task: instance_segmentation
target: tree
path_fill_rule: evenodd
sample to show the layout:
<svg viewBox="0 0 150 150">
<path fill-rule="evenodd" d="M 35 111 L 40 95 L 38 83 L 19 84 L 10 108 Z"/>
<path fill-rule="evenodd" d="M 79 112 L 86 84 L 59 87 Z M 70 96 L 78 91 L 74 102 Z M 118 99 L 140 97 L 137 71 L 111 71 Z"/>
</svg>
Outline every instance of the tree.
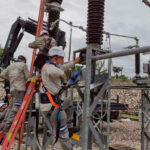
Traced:
<svg viewBox="0 0 150 150">
<path fill-rule="evenodd" d="M 121 75 L 122 73 L 123 67 L 121 67 L 113 66 L 113 72 L 116 74 L 116 78 L 118 78 L 118 75 L 121 71 Z"/>
<path fill-rule="evenodd" d="M 103 74 L 107 73 L 107 69 L 105 67 L 105 61 L 98 61 L 98 63 L 96 65 L 96 70 L 98 74 Z"/>
</svg>

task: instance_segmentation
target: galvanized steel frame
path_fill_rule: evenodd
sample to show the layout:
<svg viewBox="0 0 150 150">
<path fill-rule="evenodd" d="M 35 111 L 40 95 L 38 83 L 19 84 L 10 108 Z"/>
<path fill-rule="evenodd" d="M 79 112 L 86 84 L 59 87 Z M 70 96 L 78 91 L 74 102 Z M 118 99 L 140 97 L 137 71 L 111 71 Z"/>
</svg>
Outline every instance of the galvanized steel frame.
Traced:
<svg viewBox="0 0 150 150">
<path fill-rule="evenodd" d="M 89 45 L 87 46 L 86 57 L 86 74 L 85 83 L 84 100 L 83 115 L 82 128 L 81 137 L 82 149 L 85 150 L 91 150 L 92 140 L 88 140 L 91 139 L 93 136 L 101 150 L 107 149 L 108 150 L 109 148 L 109 132 L 110 114 L 110 92 L 108 89 L 108 105 L 107 114 L 108 112 L 107 119 L 107 143 L 105 146 L 102 141 L 103 135 L 99 135 L 101 134 L 97 132 L 96 127 L 94 127 L 94 125 L 91 119 L 92 113 L 94 110 L 100 99 L 101 100 L 102 98 L 104 93 L 108 88 L 109 85 L 110 87 L 110 81 L 109 79 L 111 75 L 111 61 L 109 61 L 109 72 L 110 76 L 108 78 L 105 82 L 101 89 L 98 93 L 96 97 L 94 99 L 93 103 L 91 103 L 91 93 L 90 89 L 92 74 L 92 53 L 93 50 L 97 49 L 97 45 L 96 44 L 96 48 L 95 45 Z"/>
<path fill-rule="evenodd" d="M 150 94 L 149 96 L 150 92 L 149 94 L 150 91 L 148 90 L 142 90 L 142 124 L 141 139 L 141 150 L 150 150 L 150 131 L 149 133 L 150 125 Z"/>
<path fill-rule="evenodd" d="M 91 99 L 90 98 L 90 91 L 91 77 L 92 61 L 100 60 L 105 59 L 118 57 L 122 56 L 126 56 L 135 54 L 149 52 L 150 50 L 150 46 L 145 47 L 137 48 L 130 50 L 130 49 L 128 50 L 106 54 L 101 55 L 97 56 L 92 56 L 92 50 L 94 50 L 94 46 L 93 45 L 89 45 L 87 46 L 86 57 L 86 76 L 85 83 L 84 102 L 83 116 L 82 133 L 82 149 L 85 150 L 90 150 L 91 148 L 89 142 L 93 142 L 88 140 L 93 136 L 90 134 L 89 134 L 91 129 L 92 132 L 99 144 L 99 146 L 101 150 L 105 149 L 104 145 L 103 145 L 101 140 L 97 134 L 96 130 L 93 127 L 93 125 L 90 119 L 90 116 L 93 110 L 97 104 L 99 97 L 98 95 L 97 98 L 98 99 L 95 99 L 91 107 L 90 106 Z M 110 90 L 108 90 L 109 95 L 108 100 L 108 107 L 107 114 L 108 112 L 107 127 L 107 137 L 109 137 L 109 130 L 110 110 Z M 107 138 L 107 142 L 106 149 L 108 150 L 109 148 L 109 138 Z M 109 83 L 107 83 L 107 85 L 110 89 L 110 79 L 111 75 L 109 73 Z M 103 92 L 102 93 L 103 88 L 102 87 L 101 92 L 102 94 Z M 143 136 L 142 139 L 143 141 Z M 143 148 L 142 150 L 144 150 Z M 147 150 L 146 148 L 145 150 Z M 100 96 L 100 93 L 99 94 Z M 143 130 L 142 131 L 143 133 Z"/>
</svg>

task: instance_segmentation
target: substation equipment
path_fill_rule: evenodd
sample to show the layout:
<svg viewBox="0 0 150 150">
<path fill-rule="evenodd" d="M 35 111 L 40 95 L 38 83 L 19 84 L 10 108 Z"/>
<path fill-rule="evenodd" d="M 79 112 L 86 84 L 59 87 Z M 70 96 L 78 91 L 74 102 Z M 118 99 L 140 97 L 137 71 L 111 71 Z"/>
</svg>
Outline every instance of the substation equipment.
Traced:
<svg viewBox="0 0 150 150">
<path fill-rule="evenodd" d="M 78 112 L 82 112 L 77 114 L 77 120 L 81 119 L 80 120 L 80 133 L 80 141 L 72 141 L 79 146 L 84 150 L 91 150 L 93 142 L 97 144 L 100 150 L 109 150 L 110 116 L 110 106 L 111 100 L 110 96 L 111 84 L 111 73 L 112 59 L 118 57 L 132 55 L 136 55 L 136 77 L 139 77 L 140 69 L 140 53 L 150 52 L 150 46 L 140 47 L 138 45 L 138 39 L 134 38 L 136 41 L 136 46 L 132 49 L 128 49 L 117 52 L 113 52 L 106 50 L 102 50 L 103 38 L 104 33 L 110 36 L 111 34 L 103 31 L 104 21 L 104 12 L 105 0 L 88 0 L 88 11 L 86 35 L 86 39 L 87 47 L 76 51 L 74 51 L 74 58 L 77 52 L 78 53 L 82 52 L 85 53 L 86 61 L 86 68 L 82 73 L 81 78 L 85 84 L 83 89 L 81 90 L 79 85 L 75 86 L 77 90 L 82 101 L 82 107 L 77 102 L 78 108 Z M 26 134 L 26 144 L 25 148 L 26 150 L 30 147 L 34 150 L 38 149 L 43 150 L 47 149 L 50 144 L 52 149 L 54 148 L 54 141 L 53 136 L 50 136 L 49 131 L 53 134 L 53 130 L 49 120 L 39 108 L 39 113 L 42 117 L 44 121 L 44 129 L 42 138 L 42 146 L 39 142 L 36 134 L 36 130 L 31 130 L 32 128 L 37 129 L 34 125 L 35 121 L 32 115 L 34 113 L 32 109 L 33 107 L 31 102 L 30 104 L 28 114 L 28 122 Z M 37 25 L 38 31 L 36 35 L 37 37 L 43 26 L 44 7 L 46 12 L 48 14 L 47 27 L 50 36 L 57 40 L 59 23 L 60 19 L 60 15 L 62 0 L 45 0 L 47 1 L 41 0 L 40 10 L 43 10 L 39 14 L 39 20 Z M 150 108 L 149 87 L 149 80 L 146 82 L 136 78 L 137 83 L 137 87 L 141 88 L 142 92 L 142 136 L 141 140 L 142 144 L 141 149 L 144 150 L 149 150 L 150 135 L 148 135 L 148 130 L 150 122 L 150 116 L 149 112 Z M 108 58 L 108 73 L 104 75 L 96 75 L 96 60 L 104 60 Z M 107 123 L 106 132 L 103 132 L 102 128 L 103 118 L 103 103 L 104 99 L 107 103 L 106 113 L 107 115 Z M 93 118 L 98 103 L 102 104 L 101 105 L 101 115 L 97 121 Z M 31 72 L 32 74 L 34 69 L 33 67 L 34 59 L 35 61 L 36 50 L 34 50 L 31 68 Z M 145 72 L 148 72 L 149 75 L 150 66 L 149 64 L 145 66 Z M 73 89 L 72 87 L 71 92 L 72 100 L 73 98 Z M 20 142 L 18 149 L 20 149 L 21 141 Z"/>
</svg>

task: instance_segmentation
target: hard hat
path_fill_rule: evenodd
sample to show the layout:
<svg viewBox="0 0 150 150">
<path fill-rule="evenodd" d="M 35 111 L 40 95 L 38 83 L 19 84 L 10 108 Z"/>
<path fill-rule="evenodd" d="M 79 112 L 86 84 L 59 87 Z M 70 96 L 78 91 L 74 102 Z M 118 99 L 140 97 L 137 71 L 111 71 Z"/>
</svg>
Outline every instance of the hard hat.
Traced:
<svg viewBox="0 0 150 150">
<path fill-rule="evenodd" d="M 24 60 L 26 63 L 26 57 L 22 55 L 20 55 L 19 54 L 18 59 Z"/>
<path fill-rule="evenodd" d="M 42 30 L 40 33 L 40 36 L 44 36 L 45 35 L 49 36 L 49 34 L 46 30 Z"/>
<path fill-rule="evenodd" d="M 52 47 L 49 51 L 49 56 L 56 56 L 54 55 L 64 57 L 65 55 L 65 54 L 62 48 L 57 46 Z"/>
</svg>

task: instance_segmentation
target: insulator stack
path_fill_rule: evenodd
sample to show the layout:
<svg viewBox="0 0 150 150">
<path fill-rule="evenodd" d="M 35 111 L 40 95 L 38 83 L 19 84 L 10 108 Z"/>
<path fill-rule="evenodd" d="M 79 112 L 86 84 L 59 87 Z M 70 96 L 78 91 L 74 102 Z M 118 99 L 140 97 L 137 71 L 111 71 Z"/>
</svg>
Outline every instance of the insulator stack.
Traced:
<svg viewBox="0 0 150 150">
<path fill-rule="evenodd" d="M 56 39 L 57 34 L 58 30 L 59 22 L 57 22 L 57 23 L 53 29 L 54 30 L 50 30 L 51 23 L 57 20 L 58 18 L 59 20 L 60 14 L 58 11 L 52 10 L 49 12 L 48 19 L 48 25 L 47 23 L 49 35 L 55 39 Z"/>
<path fill-rule="evenodd" d="M 49 35 L 55 39 L 56 39 L 57 34 L 58 30 L 59 22 L 57 22 L 57 23 L 51 32 L 50 28 L 51 24 L 51 23 L 59 19 L 60 17 L 60 12 L 54 9 L 51 9 L 48 14 L 48 24 L 47 24 Z M 48 3 L 53 3 L 53 2 L 57 3 L 61 5 L 62 4 L 62 0 L 47 0 Z"/>
<path fill-rule="evenodd" d="M 87 32 L 87 44 L 98 44 L 102 45 L 103 39 L 103 33 L 104 17 L 104 10 L 105 0 L 88 0 L 88 15 Z"/>
<path fill-rule="evenodd" d="M 136 54 L 135 57 L 135 68 L 136 68 L 135 72 L 137 75 L 140 74 L 140 54 Z"/>
</svg>

